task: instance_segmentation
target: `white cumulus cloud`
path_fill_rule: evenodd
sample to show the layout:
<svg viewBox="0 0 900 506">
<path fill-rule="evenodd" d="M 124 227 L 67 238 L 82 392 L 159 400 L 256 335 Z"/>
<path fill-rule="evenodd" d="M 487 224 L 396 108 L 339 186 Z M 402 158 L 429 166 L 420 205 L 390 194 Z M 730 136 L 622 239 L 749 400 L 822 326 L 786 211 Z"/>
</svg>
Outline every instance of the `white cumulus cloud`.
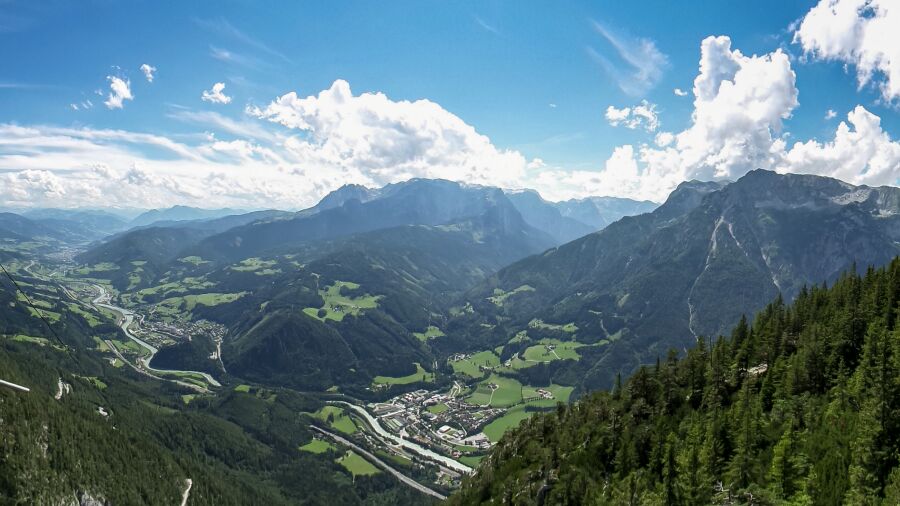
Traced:
<svg viewBox="0 0 900 506">
<path fill-rule="evenodd" d="M 217 82 L 212 86 L 211 90 L 206 90 L 202 91 L 201 100 L 217 104 L 227 104 L 231 102 L 232 98 L 224 93 L 225 84 L 221 82 Z"/>
<path fill-rule="evenodd" d="M 830 120 L 836 117 L 837 115 L 836 111 L 830 109 L 826 112 L 825 116 L 825 120 Z"/>
<path fill-rule="evenodd" d="M 688 95 L 688 92 L 683 90 L 680 88 L 674 88 L 673 92 L 676 96 L 683 97 Z"/>
<path fill-rule="evenodd" d="M 623 126 L 630 129 L 636 129 L 640 127 L 649 132 L 655 132 L 659 126 L 659 122 L 656 104 L 649 103 L 647 100 L 642 100 L 640 104 L 632 107 L 618 108 L 609 105 L 604 115 L 611 126 Z"/>
<path fill-rule="evenodd" d="M 174 108 L 169 117 L 205 127 L 208 131 L 176 138 L 122 130 L 0 124 L 0 206 L 26 206 L 67 207 L 99 205 L 157 207 L 179 204 L 203 206 L 302 208 L 312 205 L 328 192 L 348 183 L 378 186 L 415 177 L 434 177 L 520 189 L 532 174 L 546 167 L 540 159 L 527 159 L 516 151 L 500 149 L 464 121 L 429 100 L 395 101 L 380 93 L 353 94 L 347 82 L 337 81 L 329 88 L 306 98 L 288 92 L 264 107 L 248 109 L 250 116 L 238 121 L 213 112 Z"/>
<path fill-rule="evenodd" d="M 153 82 L 157 68 L 148 64 L 144 63 L 140 67 L 141 72 L 143 73 L 147 81 L 151 83 Z"/>
<path fill-rule="evenodd" d="M 110 109 L 122 109 L 125 100 L 133 100 L 134 98 L 131 91 L 129 80 L 114 76 L 106 76 L 109 83 L 110 91 L 104 104 Z"/>
<path fill-rule="evenodd" d="M 728 37 L 708 37 L 702 42 L 699 72 L 694 82 L 693 93 L 695 97 L 691 126 L 678 133 L 661 132 L 654 138 L 655 144 L 625 145 L 617 147 L 601 169 L 595 171 L 579 170 L 575 171 L 547 170 L 538 175 L 537 180 L 542 191 L 547 188 L 557 197 L 597 195 L 617 195 L 661 201 L 681 180 L 735 179 L 756 168 L 831 176 L 859 184 L 896 184 L 900 178 L 900 145 L 881 128 L 880 118 L 858 105 L 838 127 L 832 141 L 821 143 L 816 141 L 798 142 L 789 148 L 783 130 L 784 123 L 798 105 L 798 92 L 789 56 L 779 49 L 767 54 L 748 56 L 733 48 Z M 616 121 L 626 121 L 632 112 L 614 109 L 610 113 Z"/>
<path fill-rule="evenodd" d="M 307 161 L 309 166 L 324 166 L 363 173 L 375 184 L 384 184 L 414 177 L 432 177 L 509 187 L 520 187 L 528 161 L 518 152 L 498 149 L 490 140 L 461 119 L 430 100 L 394 101 L 381 93 L 364 93 L 354 96 L 347 81 L 336 80 L 330 88 L 312 96 L 302 97 L 294 92 L 285 94 L 264 107 L 249 108 L 247 113 L 299 131 L 284 144 L 295 156 Z"/>
<path fill-rule="evenodd" d="M 829 142 L 821 143 L 811 140 L 804 143 L 798 142 L 785 154 L 784 161 L 777 167 L 783 171 L 828 175 L 855 184 L 882 185 L 896 185 L 900 176 L 900 142 L 893 141 L 881 127 L 880 118 L 858 105 L 838 126 L 833 139 Z"/>
<path fill-rule="evenodd" d="M 895 0 L 822 0 L 803 17 L 794 34 L 794 42 L 798 43 L 807 55 L 817 59 L 840 61 L 855 66 L 860 88 L 881 77 L 878 86 L 885 101 L 892 102 L 900 98 L 900 4 Z"/>
</svg>

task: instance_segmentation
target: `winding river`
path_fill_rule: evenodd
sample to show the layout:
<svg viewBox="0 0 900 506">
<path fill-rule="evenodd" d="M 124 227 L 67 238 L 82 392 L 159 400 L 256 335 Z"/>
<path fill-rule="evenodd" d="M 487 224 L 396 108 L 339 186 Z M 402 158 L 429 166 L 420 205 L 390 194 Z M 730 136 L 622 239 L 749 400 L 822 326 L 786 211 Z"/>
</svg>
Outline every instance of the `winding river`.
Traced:
<svg viewBox="0 0 900 506">
<path fill-rule="evenodd" d="M 102 307 L 121 315 L 122 319 L 120 327 L 126 335 L 128 337 L 142 347 L 149 351 L 149 355 L 140 359 L 143 366 L 148 370 L 156 373 L 165 374 L 171 374 L 186 373 L 199 375 L 205 378 L 209 384 L 217 387 L 221 387 L 220 383 L 208 373 L 197 371 L 156 369 L 150 366 L 150 362 L 158 351 L 158 349 L 130 332 L 129 327 L 134 321 L 135 312 L 110 304 L 110 297 L 105 288 L 100 285 L 94 285 L 99 291 L 99 295 L 92 301 L 95 306 Z"/>
<path fill-rule="evenodd" d="M 472 468 L 448 457 L 437 453 L 418 444 L 390 433 L 381 426 L 379 421 L 374 417 L 364 408 L 360 406 L 342 401 L 330 401 L 330 403 L 343 405 L 348 407 L 366 419 L 368 423 L 378 435 L 385 439 L 387 443 L 394 441 L 399 445 L 423 457 L 440 463 L 451 469 L 462 473 L 469 474 L 473 471 Z"/>
</svg>

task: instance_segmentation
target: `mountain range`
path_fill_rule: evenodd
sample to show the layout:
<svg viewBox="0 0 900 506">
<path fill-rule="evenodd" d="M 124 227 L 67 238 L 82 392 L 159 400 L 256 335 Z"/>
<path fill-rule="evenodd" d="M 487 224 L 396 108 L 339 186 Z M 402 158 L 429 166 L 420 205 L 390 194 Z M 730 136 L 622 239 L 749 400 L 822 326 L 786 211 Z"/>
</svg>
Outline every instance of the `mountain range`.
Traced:
<svg viewBox="0 0 900 506">
<path fill-rule="evenodd" d="M 605 229 L 508 266 L 470 293 L 468 297 L 489 322 L 507 321 L 524 328 L 535 318 L 551 323 L 574 324 L 579 328 L 578 339 L 587 342 L 608 341 L 589 369 L 580 373 L 582 390 L 610 387 L 617 372 L 630 373 L 638 364 L 651 362 L 671 348 L 682 350 L 701 336 L 713 337 L 728 330 L 744 315 L 753 315 L 779 293 L 789 301 L 807 284 L 834 281 L 846 268 L 883 265 L 899 253 L 900 189 L 859 187 L 828 178 L 756 170 L 730 184 L 690 182 L 681 184 L 663 205 L 651 213 L 621 219 Z M 488 301 L 494 290 L 512 291 L 525 285 L 533 289 L 520 291 L 500 308 Z"/>
<path fill-rule="evenodd" d="M 281 422 L 253 435 L 251 445 L 286 444 L 270 431 L 287 429 L 299 416 L 275 398 L 319 412 L 327 398 L 378 403 L 414 390 L 452 392 L 469 402 L 500 402 L 494 421 L 515 425 L 535 411 L 551 410 L 556 400 L 526 400 L 525 392 L 545 391 L 563 401 L 607 389 L 659 359 L 689 355 L 696 343 L 708 343 L 773 302 L 783 304 L 807 296 L 810 285 L 835 282 L 842 273 L 886 264 L 900 252 L 900 188 L 855 186 L 830 178 L 756 170 L 733 182 L 684 182 L 661 204 L 601 198 L 553 203 L 530 191 L 512 191 L 440 180 L 416 179 L 375 189 L 349 185 L 332 192 L 313 207 L 299 212 L 174 209 L 130 222 L 101 212 L 46 210 L 0 214 L 0 258 L 22 282 L 19 288 L 7 283 L 1 310 L 3 345 L 19 354 L 38 343 L 33 360 L 44 360 L 69 347 L 92 358 L 59 376 L 109 378 L 123 392 L 117 400 L 96 400 L 105 408 L 151 416 L 129 404 L 134 392 L 124 385 L 150 370 L 172 378 L 209 378 L 226 388 L 184 401 L 218 428 L 198 429 L 206 437 L 230 432 L 216 424 L 223 419 L 251 432 L 278 408 Z M 98 292 L 142 322 L 131 329 L 152 327 L 157 351 L 147 355 L 95 301 Z M 131 425 L 158 456 L 172 441 Z M 248 389 L 257 389 L 253 420 L 240 415 Z M 283 498 L 292 495 L 282 482 L 265 490 Z M 326 475 L 330 464 L 321 458 L 307 462 Z M 465 459 L 494 458 L 465 446 Z M 308 431 L 298 429 L 290 444 L 310 441 Z M 159 404 L 171 393 L 164 388 L 150 393 Z M 366 480 L 347 494 L 369 493 Z M 27 380 L 49 381 L 20 371 Z M 267 447 L 282 459 L 284 448 Z M 226 472 L 204 466 L 205 474 Z M 475 429 L 491 432 L 486 421 Z"/>
</svg>

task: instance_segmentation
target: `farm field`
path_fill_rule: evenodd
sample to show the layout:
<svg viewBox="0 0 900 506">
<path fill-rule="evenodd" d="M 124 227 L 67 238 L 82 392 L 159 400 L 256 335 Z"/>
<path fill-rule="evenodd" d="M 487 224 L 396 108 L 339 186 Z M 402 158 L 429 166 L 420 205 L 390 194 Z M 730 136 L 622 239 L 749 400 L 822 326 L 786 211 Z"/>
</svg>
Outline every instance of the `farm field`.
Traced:
<svg viewBox="0 0 900 506">
<path fill-rule="evenodd" d="M 348 450 L 347 453 L 336 461 L 348 470 L 354 477 L 359 476 L 367 476 L 380 473 L 380 470 L 355 452 Z"/>
<path fill-rule="evenodd" d="M 328 405 L 323 407 L 313 415 L 320 420 L 328 422 L 331 427 L 345 434 L 353 434 L 359 430 L 353 421 L 342 408 Z"/>
<path fill-rule="evenodd" d="M 490 377 L 484 380 L 477 385 L 475 391 L 466 398 L 469 403 L 483 406 L 488 405 L 495 407 L 506 407 L 515 405 L 522 401 L 522 384 L 518 381 L 514 379 L 492 374 Z M 489 386 L 494 385 L 497 387 L 493 389 Z"/>
<path fill-rule="evenodd" d="M 560 330 L 569 333 L 573 333 L 577 332 L 578 328 L 574 323 L 568 323 L 563 325 L 557 324 L 552 324 L 546 323 L 539 319 L 534 319 L 529 322 L 529 327 L 539 329 L 556 330 Z"/>
<path fill-rule="evenodd" d="M 229 269 L 241 272 L 251 272 L 263 270 L 270 270 L 277 262 L 273 260 L 266 260 L 254 257 L 243 260 L 237 264 L 230 266 Z"/>
<path fill-rule="evenodd" d="M 329 320 L 340 321 L 348 314 L 355 316 L 363 309 L 372 309 L 378 307 L 379 296 L 364 294 L 356 297 L 347 295 L 347 291 L 357 291 L 361 285 L 352 282 L 336 281 L 334 284 L 318 291 L 324 302 L 322 308 L 303 308 L 304 313 L 321 321 Z"/>
<path fill-rule="evenodd" d="M 561 341 L 554 339 L 543 339 L 536 345 L 527 348 L 523 354 L 524 360 L 538 362 L 550 362 L 556 360 L 579 360 L 580 356 L 576 350 L 585 344 L 573 341 Z"/>
<path fill-rule="evenodd" d="M 433 326 L 429 326 L 425 332 L 417 332 L 412 334 L 416 337 L 424 342 L 432 338 L 444 336 L 445 334 L 437 327 Z"/>
<path fill-rule="evenodd" d="M 488 298 L 489 301 L 499 307 L 503 306 L 507 299 L 519 293 L 531 291 L 535 291 L 535 289 L 528 285 L 522 285 L 508 292 L 505 291 L 499 288 L 494 289 L 493 295 Z"/>
<path fill-rule="evenodd" d="M 456 374 L 464 374 L 473 378 L 478 378 L 483 377 L 485 373 L 479 369 L 481 366 L 488 367 L 495 367 L 500 365 L 499 357 L 491 351 L 482 351 L 471 356 L 465 360 L 451 361 L 450 364 Z"/>
<path fill-rule="evenodd" d="M 434 380 L 434 374 L 425 371 L 419 363 L 415 363 L 417 371 L 414 373 L 407 376 L 401 377 L 376 376 L 373 381 L 376 384 L 392 384 L 403 385 L 421 381 L 430 382 Z"/>
<path fill-rule="evenodd" d="M 321 454 L 326 452 L 330 450 L 334 450 L 335 446 L 328 442 L 320 439 L 313 439 L 311 442 L 299 447 L 300 450 L 303 451 L 316 454 Z"/>
</svg>

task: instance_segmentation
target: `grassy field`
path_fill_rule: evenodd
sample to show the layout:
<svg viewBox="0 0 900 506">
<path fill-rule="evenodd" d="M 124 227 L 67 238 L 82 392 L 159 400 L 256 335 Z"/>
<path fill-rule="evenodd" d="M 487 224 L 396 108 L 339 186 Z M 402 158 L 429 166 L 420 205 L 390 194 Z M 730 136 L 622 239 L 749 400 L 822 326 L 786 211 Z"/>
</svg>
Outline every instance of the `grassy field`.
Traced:
<svg viewBox="0 0 900 506">
<path fill-rule="evenodd" d="M 524 330 L 519 332 L 511 338 L 509 339 L 508 344 L 513 344 L 521 342 L 526 340 L 529 339 L 528 334 L 527 336 L 527 331 Z"/>
<path fill-rule="evenodd" d="M 232 270 L 242 272 L 251 272 L 270 268 L 278 263 L 273 260 L 265 260 L 255 257 L 243 260 L 239 263 L 228 267 Z"/>
<path fill-rule="evenodd" d="M 28 301 L 21 293 L 17 293 L 17 297 L 19 301 L 25 304 L 31 316 L 37 318 L 43 318 L 53 323 L 59 322 L 61 315 L 59 312 L 52 311 L 49 309 L 54 307 L 53 303 L 35 297 L 33 294 L 30 299 L 31 305 Z"/>
<path fill-rule="evenodd" d="M 75 274 L 82 275 L 87 275 L 93 272 L 106 272 L 118 270 L 119 268 L 118 266 L 110 262 L 106 262 L 102 263 L 89 266 L 83 266 L 73 271 Z"/>
<path fill-rule="evenodd" d="M 105 390 L 108 386 L 107 384 L 95 376 L 79 376 L 75 376 L 86 381 L 90 384 L 96 388 L 100 390 Z"/>
<path fill-rule="evenodd" d="M 11 335 L 10 339 L 14 341 L 36 344 L 40 346 L 45 346 L 49 344 L 49 339 L 42 337 L 38 337 L 20 334 Z"/>
<path fill-rule="evenodd" d="M 537 345 L 527 348 L 523 354 L 523 358 L 527 361 L 542 362 L 550 362 L 556 360 L 579 360 L 581 356 L 577 353 L 576 349 L 585 345 L 574 341 L 561 341 L 553 339 L 543 339 Z M 552 352 L 548 347 L 553 347 Z"/>
<path fill-rule="evenodd" d="M 571 322 L 563 325 L 546 323 L 539 319 L 534 319 L 529 322 L 529 327 L 534 328 L 539 328 L 551 330 L 561 330 L 568 333 L 573 333 L 577 332 L 578 328 L 575 324 Z"/>
<path fill-rule="evenodd" d="M 234 389 L 235 392 L 249 393 L 251 389 L 251 385 L 241 384 L 237 385 Z"/>
<path fill-rule="evenodd" d="M 499 288 L 495 288 L 492 296 L 487 299 L 500 308 L 506 303 L 507 299 L 516 294 L 535 290 L 534 288 L 528 285 L 522 285 L 511 291 L 507 292 Z"/>
<path fill-rule="evenodd" d="M 190 290 L 201 290 L 213 287 L 215 283 L 209 281 L 198 277 L 187 277 L 178 281 L 167 282 L 153 287 L 142 289 L 137 292 L 139 296 L 152 295 L 160 295 L 165 296 L 171 294 L 175 294 L 184 293 Z"/>
<path fill-rule="evenodd" d="M 407 376 L 401 377 L 376 376 L 373 381 L 376 384 L 394 384 L 403 385 L 421 381 L 430 382 L 434 380 L 434 374 L 425 371 L 419 363 L 415 363 L 417 371 L 414 373 Z"/>
<path fill-rule="evenodd" d="M 469 357 L 468 359 L 457 361 L 451 361 L 450 364 L 456 374 L 464 374 L 473 378 L 478 378 L 483 377 L 485 373 L 479 369 L 480 366 L 491 367 L 499 366 L 500 362 L 499 357 L 491 351 L 483 351 Z"/>
<path fill-rule="evenodd" d="M 237 293 L 208 293 L 167 298 L 160 302 L 156 307 L 156 311 L 163 316 L 177 316 L 184 313 L 189 313 L 193 311 L 197 305 L 212 306 L 229 303 L 239 299 L 244 296 L 248 292 L 239 292 Z"/>
<path fill-rule="evenodd" d="M 326 422 L 331 418 L 329 426 L 345 434 L 353 434 L 359 430 L 353 421 L 341 407 L 327 405 L 322 408 L 314 414 L 315 417 Z"/>
<path fill-rule="evenodd" d="M 299 447 L 300 450 L 316 454 L 321 454 L 326 452 L 330 450 L 334 450 L 335 446 L 328 442 L 323 440 L 318 439 L 314 439 L 309 443 Z"/>
<path fill-rule="evenodd" d="M 68 308 L 70 312 L 75 313 L 83 317 L 91 327 L 96 327 L 102 322 L 97 318 L 96 313 L 84 310 L 79 304 L 73 303 L 65 303 L 66 307 Z"/>
<path fill-rule="evenodd" d="M 529 362 L 521 358 L 517 355 L 509 360 L 509 366 L 507 367 L 505 363 L 501 366 L 499 370 L 508 372 L 535 366 L 539 364 L 536 362 Z"/>
<path fill-rule="evenodd" d="M 356 297 L 341 294 L 341 289 L 357 291 L 361 285 L 351 282 L 337 281 L 334 284 L 318 291 L 324 302 L 322 308 L 306 308 L 302 311 L 308 315 L 323 321 L 327 320 L 342 321 L 346 314 L 358 315 L 360 310 L 376 308 L 381 296 L 374 296 L 367 294 Z M 326 310 L 324 316 L 319 316 L 320 309 Z"/>
<path fill-rule="evenodd" d="M 521 402 L 522 398 L 522 387 L 521 383 L 514 379 L 492 374 L 490 377 L 480 382 L 473 393 L 466 398 L 467 402 L 478 405 L 489 405 L 495 407 L 505 407 L 512 406 Z M 496 386 L 495 390 L 490 388 L 492 384 Z"/>
<path fill-rule="evenodd" d="M 194 266 L 198 266 L 202 264 L 209 263 L 209 262 L 204 260 L 198 256 L 186 256 L 188 257 L 179 258 L 178 261 L 184 263 L 189 264 Z"/>
<path fill-rule="evenodd" d="M 410 468 L 413 466 L 413 462 L 409 459 L 400 455 L 399 455 L 382 450 L 376 450 L 374 453 L 378 456 L 387 461 L 405 468 Z"/>
<path fill-rule="evenodd" d="M 429 339 L 446 335 L 437 327 L 433 326 L 429 326 L 425 332 L 418 333 L 413 333 L 413 335 L 423 342 L 425 342 Z"/>
<path fill-rule="evenodd" d="M 440 404 L 433 405 L 426 407 L 427 411 L 431 413 L 438 414 L 446 411 L 449 409 L 447 405 L 442 403 Z"/>
<path fill-rule="evenodd" d="M 346 454 L 335 461 L 346 468 L 354 477 L 359 476 L 366 476 L 380 473 L 380 470 L 372 464 L 356 453 L 348 450 Z"/>
<path fill-rule="evenodd" d="M 504 415 L 494 420 L 483 428 L 484 434 L 493 442 L 498 441 L 506 431 L 517 427 L 524 420 L 530 417 L 533 413 L 527 412 L 524 404 L 516 406 L 507 411 Z"/>
<path fill-rule="evenodd" d="M 567 403 L 575 387 L 554 384 L 543 388 L 549 391 L 554 395 L 554 399 L 538 399 L 511 407 L 504 415 L 494 420 L 484 427 L 483 431 L 488 438 L 494 442 L 498 441 L 506 431 L 517 427 L 524 420 L 536 413 L 528 410 L 529 407 L 546 409 L 555 407 L 558 402 Z M 523 386 L 521 395 L 525 398 L 538 397 L 537 387 Z"/>
<path fill-rule="evenodd" d="M 550 405 L 555 405 L 557 401 L 560 402 L 567 403 L 574 388 L 575 387 L 552 384 L 547 387 L 539 387 L 552 393 L 555 398 L 551 400 Z M 524 398 L 529 398 L 538 396 L 537 387 L 527 386 L 523 386 L 522 394 Z"/>
<path fill-rule="evenodd" d="M 477 468 L 481 461 L 484 457 L 483 455 L 479 455 L 471 456 L 465 455 L 467 456 L 462 456 L 458 458 L 458 461 L 468 466 L 473 468 Z"/>
<path fill-rule="evenodd" d="M 150 353 L 149 351 L 132 340 L 124 341 L 113 340 L 109 342 L 111 342 L 115 345 L 120 352 L 124 354 L 135 354 L 142 357 Z"/>
</svg>

